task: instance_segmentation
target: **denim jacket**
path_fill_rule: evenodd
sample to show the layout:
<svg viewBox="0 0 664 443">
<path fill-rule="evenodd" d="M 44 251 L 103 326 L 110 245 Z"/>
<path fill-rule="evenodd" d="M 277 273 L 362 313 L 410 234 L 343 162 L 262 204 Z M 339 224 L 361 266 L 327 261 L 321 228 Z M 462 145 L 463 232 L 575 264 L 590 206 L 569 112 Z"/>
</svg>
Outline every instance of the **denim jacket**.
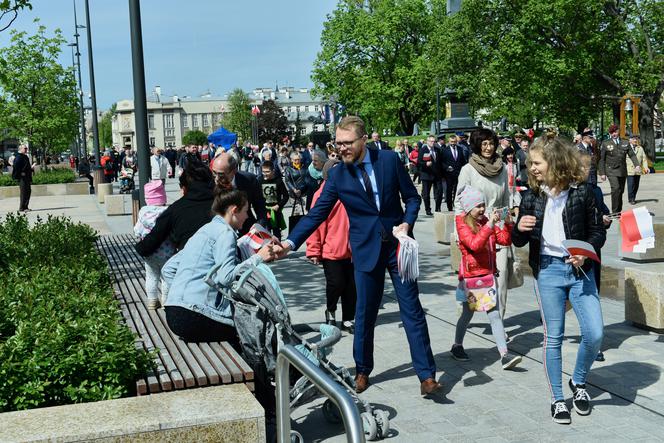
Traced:
<svg viewBox="0 0 664 443">
<path fill-rule="evenodd" d="M 217 265 L 221 265 L 217 272 L 210 277 L 220 287 L 229 288 L 234 280 L 239 266 L 237 255 L 237 235 L 234 229 L 220 216 L 216 215 L 210 222 L 203 226 L 189 239 L 184 248 L 169 260 L 162 270 L 162 277 L 169 288 L 165 306 L 179 306 L 201 314 L 216 321 L 233 326 L 233 313 L 231 304 L 221 293 L 207 284 L 204 280 L 209 271 Z M 262 263 L 262 258 L 257 254 L 246 260 L 255 265 Z"/>
</svg>

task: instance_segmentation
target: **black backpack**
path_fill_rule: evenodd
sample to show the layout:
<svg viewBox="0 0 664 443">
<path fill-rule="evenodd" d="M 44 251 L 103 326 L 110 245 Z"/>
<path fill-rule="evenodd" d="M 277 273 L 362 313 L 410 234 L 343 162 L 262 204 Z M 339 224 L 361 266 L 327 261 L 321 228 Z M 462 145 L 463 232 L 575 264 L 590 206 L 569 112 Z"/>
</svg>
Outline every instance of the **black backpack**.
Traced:
<svg viewBox="0 0 664 443">
<path fill-rule="evenodd" d="M 104 170 L 107 171 L 111 172 L 114 171 L 113 161 L 109 158 L 105 163 L 104 166 Z"/>
</svg>

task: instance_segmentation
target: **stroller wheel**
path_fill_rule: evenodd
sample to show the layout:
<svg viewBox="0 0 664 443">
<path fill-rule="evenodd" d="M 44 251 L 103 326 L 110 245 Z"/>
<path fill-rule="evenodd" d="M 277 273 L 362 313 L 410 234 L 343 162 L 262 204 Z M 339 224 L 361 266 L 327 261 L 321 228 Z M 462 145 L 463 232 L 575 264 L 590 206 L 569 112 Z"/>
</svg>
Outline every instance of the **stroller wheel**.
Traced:
<svg viewBox="0 0 664 443">
<path fill-rule="evenodd" d="M 291 440 L 290 438 L 291 443 L 304 443 L 304 440 L 302 436 L 299 432 L 292 430 L 291 431 Z"/>
<path fill-rule="evenodd" d="M 372 441 L 377 439 L 378 432 L 378 428 L 376 420 L 372 414 L 364 411 L 361 415 L 364 430 L 367 440 Z"/>
<path fill-rule="evenodd" d="M 382 410 L 374 410 L 374 414 L 379 430 L 379 434 L 382 439 L 387 438 L 389 433 L 389 415 L 388 411 Z"/>
<path fill-rule="evenodd" d="M 323 414 L 326 420 L 330 423 L 334 424 L 338 424 L 342 422 L 342 418 L 341 417 L 338 409 L 332 401 L 328 399 L 323 404 L 323 409 L 322 407 Z"/>
</svg>

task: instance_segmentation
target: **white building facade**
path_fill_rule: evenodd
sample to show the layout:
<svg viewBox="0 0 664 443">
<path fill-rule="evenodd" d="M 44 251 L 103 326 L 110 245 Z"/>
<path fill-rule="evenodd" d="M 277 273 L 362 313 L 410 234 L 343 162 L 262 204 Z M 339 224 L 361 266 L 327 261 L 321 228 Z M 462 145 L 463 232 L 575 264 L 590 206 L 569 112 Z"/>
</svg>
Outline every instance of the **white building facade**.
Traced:
<svg viewBox="0 0 664 443">
<path fill-rule="evenodd" d="M 228 112 L 229 106 L 228 97 L 214 97 L 208 94 L 202 97 L 165 97 L 161 95 L 159 86 L 147 101 L 149 146 L 162 147 L 183 147 L 182 138 L 189 130 L 199 130 L 209 134 L 222 126 L 224 112 Z M 314 120 L 320 119 L 326 104 L 323 100 L 311 96 L 308 89 L 287 87 L 278 89 L 264 88 L 255 89 L 247 95 L 253 104 L 259 105 L 265 100 L 273 100 L 285 111 L 290 129 L 294 134 L 298 115 L 300 120 L 300 135 L 306 135 L 313 131 L 324 130 L 324 124 L 315 124 Z M 135 117 L 133 100 L 118 100 L 112 127 L 113 145 L 119 147 L 127 146 L 135 148 Z"/>
</svg>

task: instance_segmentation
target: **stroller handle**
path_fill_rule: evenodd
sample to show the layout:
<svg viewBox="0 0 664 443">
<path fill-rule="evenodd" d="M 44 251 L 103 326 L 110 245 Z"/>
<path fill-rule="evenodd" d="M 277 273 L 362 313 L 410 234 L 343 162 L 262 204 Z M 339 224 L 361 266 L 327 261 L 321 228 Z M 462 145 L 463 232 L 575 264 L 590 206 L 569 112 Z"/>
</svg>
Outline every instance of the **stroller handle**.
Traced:
<svg viewBox="0 0 664 443">
<path fill-rule="evenodd" d="M 332 335 L 318 342 L 312 344 L 312 347 L 319 348 L 325 348 L 332 345 L 336 344 L 340 340 L 342 336 L 341 332 L 339 328 L 335 326 L 331 326 Z"/>
</svg>

